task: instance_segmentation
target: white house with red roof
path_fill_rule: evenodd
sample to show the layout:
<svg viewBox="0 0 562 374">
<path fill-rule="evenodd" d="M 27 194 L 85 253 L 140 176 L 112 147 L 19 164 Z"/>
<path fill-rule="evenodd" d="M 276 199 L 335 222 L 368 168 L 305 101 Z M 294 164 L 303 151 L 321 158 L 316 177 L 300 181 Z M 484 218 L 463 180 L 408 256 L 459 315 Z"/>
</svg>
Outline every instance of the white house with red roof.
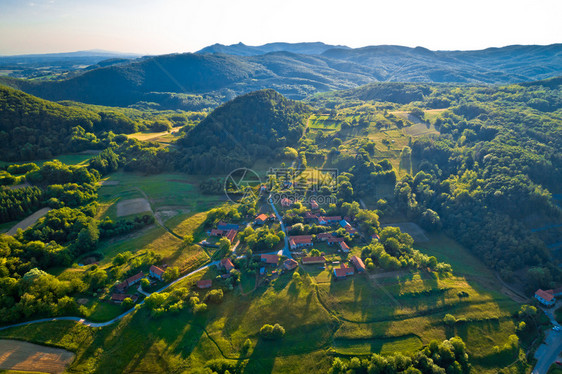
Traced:
<svg viewBox="0 0 562 374">
<path fill-rule="evenodd" d="M 548 292 L 541 289 L 538 289 L 535 293 L 535 298 L 542 304 L 546 306 L 553 306 L 556 302 L 554 295 Z"/>
<path fill-rule="evenodd" d="M 298 236 L 293 236 L 289 237 L 289 242 L 290 248 L 294 250 L 294 249 L 306 247 L 310 247 L 313 245 L 312 240 L 312 236 L 310 235 L 296 235 Z"/>
<path fill-rule="evenodd" d="M 340 268 L 335 268 L 333 269 L 333 273 L 336 279 L 342 279 L 346 277 L 354 274 L 354 270 L 353 269 L 342 262 L 340 266 Z"/>
<path fill-rule="evenodd" d="M 161 280 L 162 280 L 162 277 L 165 271 L 161 268 L 154 265 L 152 265 L 149 270 L 149 276 L 156 279 Z"/>
</svg>

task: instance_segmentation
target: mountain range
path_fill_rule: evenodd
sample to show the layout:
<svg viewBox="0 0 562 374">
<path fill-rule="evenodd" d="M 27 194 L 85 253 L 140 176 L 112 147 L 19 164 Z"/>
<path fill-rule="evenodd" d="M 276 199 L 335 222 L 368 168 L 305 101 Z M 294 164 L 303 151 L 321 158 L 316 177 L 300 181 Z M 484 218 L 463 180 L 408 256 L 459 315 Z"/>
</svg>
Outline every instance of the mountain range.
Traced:
<svg viewBox="0 0 562 374">
<path fill-rule="evenodd" d="M 211 96 L 221 103 L 241 94 L 261 89 L 272 88 L 290 98 L 301 99 L 320 92 L 352 88 L 372 82 L 425 82 L 487 84 L 505 84 L 540 80 L 562 75 L 562 44 L 542 46 L 532 45 L 519 45 L 474 51 L 433 51 L 420 47 L 413 48 L 398 46 L 374 46 L 355 49 L 318 43 L 271 43 L 263 46 L 253 47 L 242 44 L 227 46 L 216 44 L 198 52 L 144 57 L 131 60 L 118 59 L 116 64 L 110 61 L 104 67 L 102 62 L 66 79 L 50 81 L 35 81 L 2 77 L 0 82 L 49 100 L 74 100 L 94 104 L 124 106 L 145 102 L 164 108 L 192 109 L 193 98 L 200 104 L 202 96 Z M 170 97 L 180 98 L 174 101 Z"/>
</svg>

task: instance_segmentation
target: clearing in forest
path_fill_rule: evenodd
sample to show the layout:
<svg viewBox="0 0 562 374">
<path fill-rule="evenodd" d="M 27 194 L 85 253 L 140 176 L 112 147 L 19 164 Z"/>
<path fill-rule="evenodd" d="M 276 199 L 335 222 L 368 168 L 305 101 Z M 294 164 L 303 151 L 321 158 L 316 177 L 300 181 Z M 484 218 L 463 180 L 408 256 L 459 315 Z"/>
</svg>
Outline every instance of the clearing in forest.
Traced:
<svg viewBox="0 0 562 374">
<path fill-rule="evenodd" d="M 136 198 L 134 199 L 130 199 L 119 201 L 117 204 L 117 216 L 119 217 L 141 213 L 146 212 L 152 212 L 149 202 L 144 198 Z"/>
</svg>

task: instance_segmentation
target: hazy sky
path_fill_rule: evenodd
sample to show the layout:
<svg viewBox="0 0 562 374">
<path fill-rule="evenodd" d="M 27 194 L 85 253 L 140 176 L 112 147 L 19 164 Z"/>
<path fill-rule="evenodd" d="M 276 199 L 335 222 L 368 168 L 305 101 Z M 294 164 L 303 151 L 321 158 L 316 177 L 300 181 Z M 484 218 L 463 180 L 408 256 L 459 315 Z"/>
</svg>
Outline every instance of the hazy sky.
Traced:
<svg viewBox="0 0 562 374">
<path fill-rule="evenodd" d="M 194 51 L 214 43 L 231 44 L 242 42 L 251 46 L 278 41 L 296 42 L 314 41 L 358 47 L 368 45 L 393 44 L 409 46 L 423 46 L 432 50 L 477 49 L 515 44 L 549 44 L 562 42 L 562 0 L 387 0 L 383 1 L 331 0 L 314 1 L 302 0 L 183 0 L 0 0 L 0 54 L 60 52 L 93 49 L 100 49 L 147 54 Z"/>
</svg>

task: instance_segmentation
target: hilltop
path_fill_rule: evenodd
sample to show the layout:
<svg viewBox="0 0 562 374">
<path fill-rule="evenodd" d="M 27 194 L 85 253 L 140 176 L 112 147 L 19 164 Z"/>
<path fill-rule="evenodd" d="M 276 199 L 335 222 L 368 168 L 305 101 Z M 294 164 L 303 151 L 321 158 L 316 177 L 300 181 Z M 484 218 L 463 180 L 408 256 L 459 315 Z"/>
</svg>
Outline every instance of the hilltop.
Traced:
<svg viewBox="0 0 562 374">
<path fill-rule="evenodd" d="M 258 157 L 269 157 L 279 154 L 282 149 L 287 146 L 294 146 L 304 133 L 306 116 L 311 110 L 304 104 L 287 99 L 273 90 L 263 90 L 241 96 L 217 108 L 209 115 L 177 142 L 185 156 L 181 163 L 186 171 L 193 173 L 207 173 L 213 170 L 223 171 L 232 170 L 233 167 L 248 166 Z"/>
</svg>

